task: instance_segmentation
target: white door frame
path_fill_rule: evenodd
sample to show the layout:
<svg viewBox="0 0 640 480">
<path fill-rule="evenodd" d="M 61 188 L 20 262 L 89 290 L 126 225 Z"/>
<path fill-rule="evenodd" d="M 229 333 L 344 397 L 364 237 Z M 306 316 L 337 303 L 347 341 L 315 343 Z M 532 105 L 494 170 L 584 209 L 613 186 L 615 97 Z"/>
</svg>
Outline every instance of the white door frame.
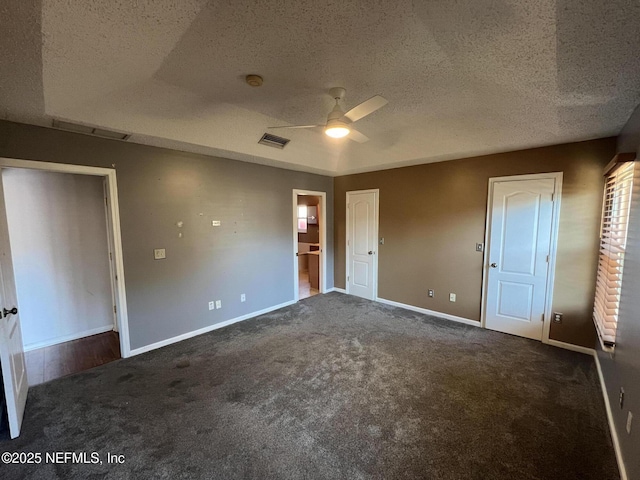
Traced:
<svg viewBox="0 0 640 480">
<path fill-rule="evenodd" d="M 321 252 L 319 266 L 319 285 L 321 294 L 326 293 L 326 256 L 326 219 L 327 215 L 326 204 L 326 192 L 297 189 L 293 189 L 292 194 L 293 216 L 293 256 L 294 300 L 295 302 L 299 301 L 299 283 L 298 259 L 297 255 L 298 251 L 298 228 L 297 223 L 298 203 L 298 196 L 316 196 L 320 197 L 319 233 L 320 247 Z"/>
<path fill-rule="evenodd" d="M 0 168 L 19 168 L 61 173 L 77 174 L 104 177 L 106 186 L 107 200 L 110 214 L 107 219 L 109 226 L 109 243 L 113 251 L 112 284 L 115 288 L 116 314 L 120 342 L 121 356 L 125 358 L 130 356 L 130 346 L 128 320 L 121 234 L 117 188 L 116 173 L 115 169 L 77 165 L 44 162 L 0 157 Z"/>
<path fill-rule="evenodd" d="M 375 243 L 376 247 L 374 251 L 373 260 L 373 301 L 379 301 L 378 292 L 378 248 L 377 248 L 379 240 L 379 189 L 366 189 L 368 190 L 348 191 L 346 193 L 345 214 L 346 222 L 346 236 L 345 240 L 346 256 L 345 281 L 345 290 L 348 295 L 350 293 L 349 282 L 349 278 L 350 274 L 349 269 L 350 264 L 349 231 L 349 210 L 350 196 L 354 194 L 374 193 L 374 219 Z"/>
<path fill-rule="evenodd" d="M 493 177 L 489 179 L 486 219 L 483 262 L 481 324 L 482 328 L 486 328 L 486 312 L 487 300 L 486 296 L 488 277 L 488 254 L 490 250 L 489 242 L 491 235 L 492 210 L 494 187 L 495 182 L 546 179 L 554 179 L 555 185 L 553 202 L 549 267 L 547 274 L 542 343 L 553 343 L 549 336 L 552 318 L 553 294 L 555 275 L 558 233 L 562 188 L 563 172 L 552 172 L 550 173 L 519 175 L 500 177 Z"/>
<path fill-rule="evenodd" d="M 107 236 L 107 244 L 110 256 L 114 250 L 113 243 L 113 234 L 111 226 L 111 222 L 109 218 L 110 214 L 110 207 L 106 201 L 104 206 L 105 210 L 105 217 Z M 117 301 L 116 294 L 117 290 L 116 275 L 113 259 L 110 257 L 109 266 L 110 272 L 112 304 L 117 305 Z M 119 332 L 118 318 L 117 311 L 113 311 L 113 329 L 115 332 Z M 109 197 L 107 180 L 106 177 L 103 181 L 103 194 L 105 199 Z"/>
</svg>

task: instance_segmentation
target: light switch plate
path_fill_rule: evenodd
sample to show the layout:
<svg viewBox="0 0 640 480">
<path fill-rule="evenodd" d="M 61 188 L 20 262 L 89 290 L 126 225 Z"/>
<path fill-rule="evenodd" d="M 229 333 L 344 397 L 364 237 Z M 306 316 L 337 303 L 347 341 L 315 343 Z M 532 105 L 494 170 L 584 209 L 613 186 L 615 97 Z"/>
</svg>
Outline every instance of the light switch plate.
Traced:
<svg viewBox="0 0 640 480">
<path fill-rule="evenodd" d="M 220 309 L 222 305 L 221 300 L 217 300 L 215 303 L 216 309 Z"/>
<path fill-rule="evenodd" d="M 157 248 L 159 249 L 154 249 L 154 258 L 155 260 L 164 259 L 166 258 L 166 250 L 163 248 Z"/>
<path fill-rule="evenodd" d="M 476 251 L 479 252 L 483 252 L 484 250 L 484 244 L 482 243 L 476 243 Z"/>
<path fill-rule="evenodd" d="M 456 294 L 454 293 L 450 293 L 450 294 L 449 298 L 450 302 L 456 302 Z"/>
<path fill-rule="evenodd" d="M 217 226 L 221 226 L 221 221 L 217 220 L 213 220 L 212 222 L 212 226 L 216 227 Z"/>
</svg>

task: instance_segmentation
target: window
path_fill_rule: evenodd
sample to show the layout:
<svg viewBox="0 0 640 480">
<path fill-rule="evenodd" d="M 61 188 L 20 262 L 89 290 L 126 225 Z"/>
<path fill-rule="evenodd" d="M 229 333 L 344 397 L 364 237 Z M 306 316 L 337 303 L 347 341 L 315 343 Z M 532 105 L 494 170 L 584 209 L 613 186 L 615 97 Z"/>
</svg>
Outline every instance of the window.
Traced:
<svg viewBox="0 0 640 480">
<path fill-rule="evenodd" d="M 622 164 L 607 176 L 605 185 L 597 277 L 596 292 L 594 306 L 594 320 L 602 346 L 606 350 L 610 350 L 615 346 L 618 317 L 628 225 L 634 170 L 634 162 L 627 162 Z"/>
<path fill-rule="evenodd" d="M 298 208 L 298 233 L 307 233 L 308 222 L 307 215 L 307 205 L 299 205 Z"/>
</svg>

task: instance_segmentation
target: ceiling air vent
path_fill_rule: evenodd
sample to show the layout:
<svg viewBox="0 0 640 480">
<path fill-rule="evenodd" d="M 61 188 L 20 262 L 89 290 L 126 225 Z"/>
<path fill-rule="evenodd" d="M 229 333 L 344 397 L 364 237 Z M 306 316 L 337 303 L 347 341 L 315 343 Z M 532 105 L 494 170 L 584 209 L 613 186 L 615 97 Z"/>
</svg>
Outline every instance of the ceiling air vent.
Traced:
<svg viewBox="0 0 640 480">
<path fill-rule="evenodd" d="M 54 119 L 52 125 L 55 128 L 80 133 L 93 135 L 111 139 L 123 140 L 127 140 L 131 135 L 123 133 L 92 127 Z"/>
<path fill-rule="evenodd" d="M 291 141 L 288 139 L 271 134 L 265 133 L 259 141 L 258 143 L 261 144 L 277 148 L 282 149 Z"/>
</svg>

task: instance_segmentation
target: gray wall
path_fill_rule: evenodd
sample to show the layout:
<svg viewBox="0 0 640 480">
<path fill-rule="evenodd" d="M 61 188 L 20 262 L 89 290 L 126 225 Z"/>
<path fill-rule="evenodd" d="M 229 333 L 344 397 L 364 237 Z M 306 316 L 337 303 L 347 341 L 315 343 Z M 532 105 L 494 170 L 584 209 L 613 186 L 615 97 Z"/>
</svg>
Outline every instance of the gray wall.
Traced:
<svg viewBox="0 0 640 480">
<path fill-rule="evenodd" d="M 5 169 L 2 175 L 22 330 L 23 342 L 26 350 L 58 343 L 114 329 L 113 302 L 110 275 L 103 183 L 103 179 L 98 177 L 35 171 L 22 169 Z"/>
<path fill-rule="evenodd" d="M 627 246 L 624 269 L 619 319 L 615 350 L 613 354 L 603 352 L 598 343 L 597 348 L 614 419 L 628 475 L 630 480 L 640 480 L 640 294 L 640 165 L 636 165 Z M 618 152 L 640 152 L 640 107 L 633 114 L 618 140 Z M 630 436 L 626 431 L 626 421 L 629 410 L 633 413 L 634 418 Z M 624 408 L 620 410 L 618 401 L 620 386 L 625 389 L 625 401 Z"/>
<path fill-rule="evenodd" d="M 292 188 L 327 191 L 327 211 L 333 211 L 333 182 L 331 178 L 259 165 L 103 139 L 38 127 L 0 121 L 0 156 L 36 160 L 107 167 L 114 165 L 117 172 L 131 345 L 135 349 L 217 323 L 293 300 L 294 277 Z M 327 275 L 329 288 L 333 287 L 333 222 L 330 215 L 327 219 Z M 153 260 L 153 248 L 166 248 L 166 260 Z M 222 300 L 222 309 L 209 311 L 207 303 L 212 300 Z M 211 227 L 211 220 L 221 220 L 222 227 Z M 240 303 L 240 293 L 246 293 L 246 303 Z"/>
</svg>

